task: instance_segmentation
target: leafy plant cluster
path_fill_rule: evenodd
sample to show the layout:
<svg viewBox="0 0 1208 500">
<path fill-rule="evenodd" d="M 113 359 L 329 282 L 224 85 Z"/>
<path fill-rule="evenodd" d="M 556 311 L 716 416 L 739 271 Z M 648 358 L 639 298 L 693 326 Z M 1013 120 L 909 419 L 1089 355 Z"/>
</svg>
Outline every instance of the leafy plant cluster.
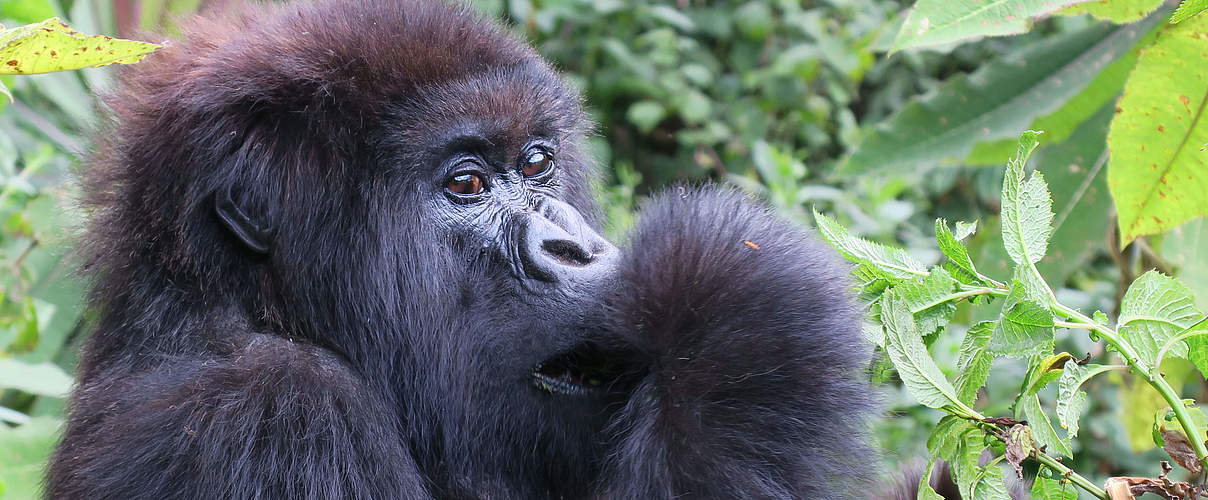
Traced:
<svg viewBox="0 0 1208 500">
<path fill-rule="evenodd" d="M 1151 386 L 1168 405 L 1153 415 L 1153 438 L 1177 464 L 1198 475 L 1208 466 L 1208 418 L 1195 400 L 1184 400 L 1166 379 L 1160 368 L 1165 357 L 1186 358 L 1208 377 L 1208 318 L 1196 308 L 1192 292 L 1177 280 L 1151 270 L 1128 286 L 1115 321 L 1100 310 L 1089 315 L 1061 303 L 1035 265 L 1046 253 L 1055 215 L 1047 185 L 1041 172 L 1025 173 L 1025 165 L 1038 144 L 1038 133 L 1028 131 L 1020 138 L 1016 155 L 1007 165 L 1002 190 L 1001 239 L 1014 268 L 1008 282 L 999 282 L 981 273 L 961 241 L 974 232 L 977 225 L 958 222 L 954 228 L 941 218 L 935 221 L 936 242 L 944 257 L 942 265 L 928 267 L 907 252 L 852 236 L 844 227 L 818 212 L 814 214 L 823 238 L 857 266 L 853 272 L 871 306 L 870 315 L 877 326 L 869 330 L 869 337 L 885 352 L 907 390 L 920 404 L 946 412 L 927 441 L 932 457 L 927 470 L 929 475 L 938 457 L 948 461 L 964 498 L 1009 499 L 998 462 L 1006 461 L 1022 476 L 1025 458 L 1040 462 L 1032 493 L 1041 498 L 1076 498 L 1065 485 L 1073 485 L 1099 498 L 1109 498 L 1107 492 L 1061 462 L 1059 457 L 1073 457 L 1071 441 L 1078 436 L 1080 419 L 1089 401 L 1081 388 L 1089 379 L 1116 369 L 1127 369 Z M 993 359 L 1000 357 L 1023 357 L 1029 361 L 1009 415 L 986 415 L 975 409 L 978 394 L 990 376 Z M 955 383 L 944 374 L 926 347 L 948 325 L 962 300 L 995 312 L 996 317 L 970 326 L 960 344 Z M 1154 492 L 1173 498 L 1198 498 L 1200 486 L 1171 480 L 1164 473 L 1158 478 L 1112 478 L 1135 494 Z M 1084 358 L 1054 349 L 1057 334 L 1085 333 L 1111 351 L 1096 358 L 1119 357 L 1123 365 L 1097 364 L 1089 354 Z M 1044 409 L 1039 392 L 1053 382 L 1059 389 L 1051 410 Z M 919 498 L 941 499 L 924 480 L 920 485 Z M 986 450 L 993 450 L 994 459 L 982 466 L 979 459 Z"/>
</svg>

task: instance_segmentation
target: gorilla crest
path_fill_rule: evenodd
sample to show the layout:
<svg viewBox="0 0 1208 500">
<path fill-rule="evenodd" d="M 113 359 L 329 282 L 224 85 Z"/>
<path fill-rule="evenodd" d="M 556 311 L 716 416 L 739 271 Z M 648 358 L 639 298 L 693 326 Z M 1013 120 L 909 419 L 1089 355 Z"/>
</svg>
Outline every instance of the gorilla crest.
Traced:
<svg viewBox="0 0 1208 500">
<path fill-rule="evenodd" d="M 834 254 L 800 229 L 738 193 L 720 187 L 675 188 L 648 201 L 623 249 L 600 236 L 591 162 L 581 150 L 587 123 L 578 95 L 530 48 L 466 8 L 431 0 L 323 0 L 285 5 L 257 5 L 186 22 L 183 39 L 124 72 L 107 102 L 112 117 L 84 171 L 85 204 L 91 216 L 82 247 L 97 321 L 82 354 L 66 432 L 50 464 L 46 488 L 51 498 L 482 498 L 487 499 L 846 498 L 866 492 L 873 455 L 866 443 L 868 416 L 874 414 L 865 375 L 870 350 L 859 334 L 860 316 Z"/>
</svg>

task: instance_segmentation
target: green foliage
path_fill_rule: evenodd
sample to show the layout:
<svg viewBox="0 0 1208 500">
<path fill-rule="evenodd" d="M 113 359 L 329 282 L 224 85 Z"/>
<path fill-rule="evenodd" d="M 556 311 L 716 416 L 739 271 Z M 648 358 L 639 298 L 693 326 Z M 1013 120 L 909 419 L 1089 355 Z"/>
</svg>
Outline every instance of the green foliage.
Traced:
<svg viewBox="0 0 1208 500">
<path fill-rule="evenodd" d="M 1201 60 L 1208 47 L 1208 38 L 1202 35 L 1208 28 L 1208 17 L 1198 16 L 1179 24 L 1168 26 L 1140 57 L 1117 107 L 1118 111 L 1107 139 L 1112 152 L 1108 180 L 1117 207 L 1122 245 L 1142 235 L 1160 233 L 1194 217 L 1208 215 L 1208 157 L 1201 146 L 1208 142 L 1208 118 L 1201 115 L 1207 99 L 1203 82 L 1208 78 L 1208 69 L 1201 65 L 1187 65 L 1188 61 Z"/>
<path fill-rule="evenodd" d="M 1208 0 L 1183 0 L 1170 19 L 1171 24 L 1176 24 L 1199 14 L 1208 9 Z"/>
<path fill-rule="evenodd" d="M 977 37 L 1006 35 L 1026 32 L 1030 29 L 1034 18 L 1065 6 L 1075 4 L 1087 0 L 919 0 L 909 14 L 894 42 L 894 50 L 940 45 Z"/>
<path fill-rule="evenodd" d="M 1081 389 L 1088 380 L 1113 368 L 1105 365 L 1084 365 L 1067 352 L 1054 352 L 1055 329 L 1089 332 L 1088 340 L 1102 342 L 1138 375 L 1138 384 L 1168 407 L 1178 430 L 1188 437 L 1206 435 L 1193 400 L 1183 400 L 1170 383 L 1171 372 L 1161 364 L 1162 356 L 1187 358 L 1185 339 L 1199 338 L 1199 324 L 1208 324 L 1188 288 L 1174 279 L 1155 272 L 1146 273 L 1132 283 L 1122 302 L 1116 328 L 1111 328 L 1102 312 L 1090 317 L 1060 302 L 1034 266 L 1046 254 L 1054 220 L 1048 186 L 1038 171 L 1025 176 L 1025 166 L 1038 145 L 1039 133 L 1028 131 L 1020 137 L 1016 155 L 1008 162 L 1002 188 L 1002 241 L 1014 268 L 1010 285 L 978 281 L 968 253 L 942 220 L 936 221 L 936 240 L 953 266 L 972 279 L 956 281 L 942 268 L 934 267 L 924 276 L 902 273 L 899 264 L 905 257 L 869 259 L 871 243 L 850 236 L 842 226 L 820 214 L 815 214 L 824 239 L 859 266 L 854 274 L 861 280 L 880 271 L 885 286 L 865 290 L 865 295 L 878 302 L 869 318 L 883 327 L 883 348 L 908 392 L 922 405 L 943 410 L 948 414 L 938 422 L 928 442 L 932 455 L 950 461 L 963 496 L 1006 499 L 1001 469 L 977 462 L 988 438 L 1003 441 L 1006 452 L 998 458 L 1018 467 L 1021 460 L 1029 457 L 1047 466 L 1066 468 L 1051 457 L 1074 457 L 1074 444 L 1089 397 Z M 1003 299 L 972 306 L 997 312 L 998 320 L 979 323 L 967 331 L 959 349 L 957 384 L 953 386 L 923 341 L 933 325 L 945 325 L 932 317 L 933 308 L 942 302 L 954 303 L 979 296 Z M 989 418 L 972 407 L 977 391 L 988 381 L 994 355 L 1029 356 L 1028 369 L 1021 381 L 1011 414 L 1015 421 Z M 1056 380 L 1058 387 L 1055 404 L 1057 420 L 1065 433 L 1058 431 L 1041 399 L 1046 387 Z M 1063 478 L 1103 499 L 1107 494 L 1075 471 L 1064 469 Z M 1065 498 L 1061 485 L 1041 477 L 1034 492 L 1042 497 Z M 1188 444 L 1186 454 L 1208 465 L 1208 449 L 1199 437 Z M 894 249 L 876 245 L 876 255 L 894 255 Z M 935 498 L 923 485 L 920 495 Z M 910 307 L 921 302 L 928 307 Z"/>
<path fill-rule="evenodd" d="M 1067 15 L 1090 14 L 1096 18 L 1110 21 L 1116 23 L 1128 23 L 1142 19 L 1162 5 L 1164 0 L 1093 0 L 1068 7 L 1058 12 L 1058 14 Z"/>
<path fill-rule="evenodd" d="M 985 65 L 967 77 L 959 76 L 947 82 L 934 93 L 908 105 L 866 137 L 848 158 L 845 167 L 852 173 L 884 168 L 911 168 L 954 164 L 965 158 L 977 143 L 997 140 L 1016 135 L 1035 120 L 1061 108 L 1071 99 L 1090 89 L 1089 85 L 1116 58 L 1128 53 L 1135 45 L 1138 37 L 1160 21 L 1156 17 L 1143 24 L 1116 28 L 1096 24 L 1052 39 L 1034 43 L 1002 60 Z M 1086 113 L 1092 113 L 1102 105 L 1101 101 Z"/>
</svg>

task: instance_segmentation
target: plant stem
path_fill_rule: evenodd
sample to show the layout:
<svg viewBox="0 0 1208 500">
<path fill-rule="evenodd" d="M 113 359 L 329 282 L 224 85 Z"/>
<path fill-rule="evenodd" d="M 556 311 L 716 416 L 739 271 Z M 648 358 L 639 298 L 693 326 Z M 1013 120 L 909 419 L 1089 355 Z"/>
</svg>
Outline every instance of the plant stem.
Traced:
<svg viewBox="0 0 1208 500">
<path fill-rule="evenodd" d="M 1093 330 L 1104 339 L 1123 356 L 1127 364 L 1155 388 L 1168 403 L 1187 436 L 1190 443 L 1203 467 L 1208 468 L 1208 450 L 1203 439 L 1204 433 L 1192 418 L 1180 396 L 1160 374 L 1155 373 L 1156 369 L 1143 364 L 1137 351 L 1113 329 L 1096 323 L 1078 311 L 1054 301 L 1052 303 L 1053 310 L 1068 320 L 1093 326 Z"/>
<path fill-rule="evenodd" d="M 1105 500 L 1111 500 L 1106 492 L 1087 479 L 1063 464 L 1054 458 L 1037 449 L 1033 449 L 1032 458 L 1045 465 L 1059 472 L 1072 483 L 1098 498 Z M 1006 443 L 1007 439 L 1002 432 L 993 424 L 985 422 L 978 422 L 979 425 L 989 434 Z"/>
<path fill-rule="evenodd" d="M 1105 491 L 1071 469 L 1055 459 L 1037 450 L 1034 454 L 1034 458 L 1046 466 L 1051 468 L 1059 472 L 1072 483 L 1088 492 L 1098 498 L 1105 500 L 1109 500 L 1109 497 Z"/>
</svg>

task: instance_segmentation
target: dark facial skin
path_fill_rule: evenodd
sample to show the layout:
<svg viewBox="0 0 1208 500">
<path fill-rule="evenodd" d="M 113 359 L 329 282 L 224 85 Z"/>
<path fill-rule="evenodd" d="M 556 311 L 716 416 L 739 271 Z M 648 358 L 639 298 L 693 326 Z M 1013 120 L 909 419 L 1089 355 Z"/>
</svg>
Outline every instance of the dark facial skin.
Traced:
<svg viewBox="0 0 1208 500">
<path fill-rule="evenodd" d="M 490 137 L 472 128 L 451 138 L 434 148 L 444 157 L 437 160 L 436 183 L 442 191 L 430 205 L 440 216 L 443 228 L 468 245 L 479 244 L 484 252 L 491 251 L 532 294 L 559 293 L 570 295 L 592 292 L 615 268 L 619 250 L 596 232 L 576 209 L 560 199 L 560 171 L 556 140 L 538 136 L 516 144 L 503 134 Z"/>
</svg>

